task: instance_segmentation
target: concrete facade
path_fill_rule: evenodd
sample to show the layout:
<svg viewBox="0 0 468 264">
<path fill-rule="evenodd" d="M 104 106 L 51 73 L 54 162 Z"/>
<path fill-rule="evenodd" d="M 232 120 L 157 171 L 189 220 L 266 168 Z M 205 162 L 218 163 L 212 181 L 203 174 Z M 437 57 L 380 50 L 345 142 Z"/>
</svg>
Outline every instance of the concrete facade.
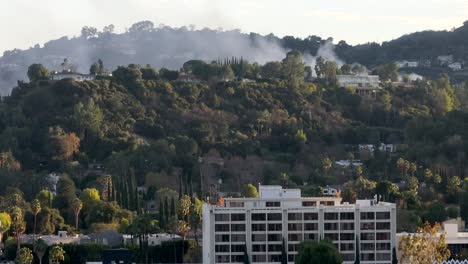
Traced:
<svg viewBox="0 0 468 264">
<path fill-rule="evenodd" d="M 283 242 L 286 248 L 288 263 L 294 263 L 301 241 L 309 240 L 329 239 L 335 244 L 342 255 L 345 263 L 354 263 L 356 252 L 356 242 L 358 240 L 361 264 L 369 263 L 388 264 L 392 263 L 392 250 L 395 246 L 396 220 L 396 204 L 384 203 L 377 203 L 371 200 L 358 200 L 356 204 L 341 204 L 341 198 L 333 197 L 301 197 L 300 189 L 284 189 L 280 186 L 259 186 L 259 198 L 225 198 L 224 206 L 205 204 L 203 208 L 203 263 L 242 263 L 245 250 L 247 251 L 251 263 L 281 263 Z"/>
</svg>

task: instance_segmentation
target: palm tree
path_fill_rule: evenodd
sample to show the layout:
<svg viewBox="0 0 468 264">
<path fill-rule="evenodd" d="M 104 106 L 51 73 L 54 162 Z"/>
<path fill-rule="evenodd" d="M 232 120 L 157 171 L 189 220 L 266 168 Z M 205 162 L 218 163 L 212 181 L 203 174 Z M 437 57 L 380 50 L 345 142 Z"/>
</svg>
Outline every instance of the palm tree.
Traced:
<svg viewBox="0 0 468 264">
<path fill-rule="evenodd" d="M 33 242 L 33 248 L 35 248 L 36 234 L 37 219 L 37 215 L 40 213 L 41 209 L 41 205 L 39 200 L 38 199 L 34 199 L 31 203 L 31 207 L 34 217 L 34 222 L 33 233 L 34 237 Z"/>
<path fill-rule="evenodd" d="M 83 205 L 82 201 L 78 198 L 75 198 L 72 203 L 72 208 L 75 215 L 75 227 L 78 231 L 78 228 L 79 214 L 83 206 Z"/>
<path fill-rule="evenodd" d="M 20 254 L 20 238 L 21 234 L 23 234 L 25 230 L 26 224 L 24 221 L 22 209 L 16 206 L 13 206 L 10 211 L 12 222 L 11 228 L 15 237 L 17 245 L 17 252 L 16 256 L 18 257 Z"/>
</svg>

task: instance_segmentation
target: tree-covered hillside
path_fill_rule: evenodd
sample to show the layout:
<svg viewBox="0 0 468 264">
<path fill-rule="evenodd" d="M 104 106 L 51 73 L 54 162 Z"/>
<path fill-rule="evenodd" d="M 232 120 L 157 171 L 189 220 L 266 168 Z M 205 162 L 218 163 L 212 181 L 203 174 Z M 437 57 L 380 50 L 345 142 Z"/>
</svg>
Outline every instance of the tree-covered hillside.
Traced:
<svg viewBox="0 0 468 264">
<path fill-rule="evenodd" d="M 278 184 L 302 189 L 305 195 L 321 195 L 320 188 L 329 185 L 341 185 L 344 201 L 373 197 L 377 193 L 385 200 L 399 203 L 399 208 L 410 211 L 398 214 L 413 220 L 400 222 L 402 229 L 410 230 L 414 228 L 403 223 L 417 224 L 421 218 L 437 222 L 446 218 L 446 213 L 440 215 L 438 200 L 454 206 L 446 212 L 451 216 L 465 213 L 468 184 L 466 162 L 468 135 L 465 128 L 468 118 L 467 107 L 468 85 L 464 83 L 455 89 L 445 74 L 434 80 L 401 83 L 383 82 L 383 89 L 369 96 L 359 96 L 354 88 L 338 87 L 335 74 L 350 70 L 350 65 L 338 69 L 334 63 L 320 60 L 317 69 L 319 76 L 314 82 L 306 82 L 311 69 L 302 62 L 301 52 L 292 51 L 283 60 L 262 65 L 235 58 L 209 63 L 194 60 L 184 63 L 182 72 L 166 70 L 157 71 L 151 67 L 132 64 L 118 67 L 111 76 L 97 75 L 95 80 L 78 82 L 71 79 L 52 81 L 47 79 L 48 71 L 42 65 L 31 65 L 28 72 L 31 82 L 19 84 L 0 104 L 0 210 L 10 211 L 12 205 L 23 208 L 30 220 L 33 216 L 29 203 L 18 203 L 17 194 L 27 201 L 39 198 L 49 207 L 41 233 L 48 233 L 67 224 L 86 230 L 100 228 L 126 228 L 136 216 L 152 210 L 159 222 L 158 228 L 171 230 L 175 214 L 180 221 L 189 221 L 189 216 L 174 208 L 186 205 L 184 212 L 197 212 L 189 197 L 218 199 L 220 193 L 253 195 L 252 186 L 244 190 L 247 183 Z M 378 72 L 383 76 L 395 76 L 395 67 L 380 66 Z M 337 164 L 338 160 L 360 160 L 361 166 L 347 166 Z M 389 151 L 379 149 L 381 143 L 392 144 L 397 150 Z M 55 191 L 57 196 L 53 203 L 48 200 L 47 190 Z M 375 151 L 359 148 L 359 144 L 374 145 Z M 58 184 L 52 184 L 50 173 L 59 176 Z M 79 204 L 81 200 L 84 204 L 82 213 Z M 178 78 L 189 75 L 191 79 Z"/>
</svg>

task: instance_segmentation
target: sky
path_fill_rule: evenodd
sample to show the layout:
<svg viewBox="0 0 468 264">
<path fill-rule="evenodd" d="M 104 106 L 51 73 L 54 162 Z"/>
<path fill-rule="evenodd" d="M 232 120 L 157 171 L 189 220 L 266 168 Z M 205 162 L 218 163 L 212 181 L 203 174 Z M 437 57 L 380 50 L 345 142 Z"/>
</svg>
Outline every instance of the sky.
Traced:
<svg viewBox="0 0 468 264">
<path fill-rule="evenodd" d="M 227 30 L 240 29 L 243 33 L 256 32 L 262 34 L 272 33 L 279 36 L 291 35 L 301 37 L 316 35 L 323 37 L 333 37 L 335 41 L 344 40 L 351 44 L 387 41 L 412 32 L 426 30 L 448 30 L 462 25 L 468 18 L 468 0 L 256 0 L 40 0 L 0 0 L 1 5 L 0 14 L 0 55 L 3 51 L 17 48 L 26 49 L 37 44 L 43 45 L 47 41 L 65 36 L 79 36 L 82 26 L 92 26 L 102 29 L 105 25 L 114 24 L 117 32 L 122 32 L 136 22 L 146 20 L 152 21 L 156 25 L 163 24 L 174 27 L 193 25 L 198 29 L 206 27 L 215 29 L 222 28 Z"/>
</svg>

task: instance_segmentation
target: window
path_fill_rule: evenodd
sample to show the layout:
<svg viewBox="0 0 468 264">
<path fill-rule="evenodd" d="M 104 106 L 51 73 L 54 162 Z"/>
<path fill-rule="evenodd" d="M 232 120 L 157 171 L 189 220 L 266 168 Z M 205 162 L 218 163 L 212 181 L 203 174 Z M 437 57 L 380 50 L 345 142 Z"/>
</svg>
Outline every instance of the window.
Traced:
<svg viewBox="0 0 468 264">
<path fill-rule="evenodd" d="M 264 224 L 252 224 L 252 231 L 266 231 L 266 225 Z"/>
<path fill-rule="evenodd" d="M 354 249 L 354 244 L 352 243 L 341 243 L 340 246 L 340 250 L 343 251 L 353 251 Z"/>
<path fill-rule="evenodd" d="M 229 252 L 229 245 L 215 245 L 215 252 Z"/>
<path fill-rule="evenodd" d="M 229 255 L 216 255 L 216 262 L 219 263 L 228 263 L 230 262 L 230 258 Z"/>
<path fill-rule="evenodd" d="M 268 258 L 268 262 L 280 262 L 281 260 L 281 255 L 269 255 Z"/>
<path fill-rule="evenodd" d="M 354 213 L 350 212 L 342 212 L 344 213 L 340 213 L 340 219 L 343 220 L 354 220 Z"/>
<path fill-rule="evenodd" d="M 240 207 L 244 207 L 244 202 L 231 202 L 229 203 L 230 207 L 234 207 L 238 208 Z"/>
<path fill-rule="evenodd" d="M 229 235 L 223 234 L 224 235 L 218 234 L 216 234 L 215 237 L 215 241 L 218 242 L 227 242 L 231 241 L 229 239 Z"/>
<path fill-rule="evenodd" d="M 340 223 L 340 230 L 354 230 L 354 223 Z"/>
<path fill-rule="evenodd" d="M 255 252 L 266 252 L 266 245 L 264 244 L 255 244 L 253 245 L 252 246 L 252 251 Z"/>
<path fill-rule="evenodd" d="M 282 241 L 282 237 L 281 234 L 268 234 L 268 241 Z"/>
<path fill-rule="evenodd" d="M 374 220 L 375 218 L 374 212 L 361 212 L 361 220 Z"/>
<path fill-rule="evenodd" d="M 376 223 L 376 229 L 379 230 L 390 230 L 391 226 L 390 228 L 390 223 L 386 222 L 382 222 L 384 223 Z"/>
<path fill-rule="evenodd" d="M 236 232 L 241 232 L 246 230 L 245 225 L 246 224 L 231 224 L 231 231 Z"/>
<path fill-rule="evenodd" d="M 218 232 L 229 232 L 229 225 L 227 224 L 216 224 L 215 227 L 215 231 Z"/>
<path fill-rule="evenodd" d="M 318 234 L 314 233 L 305 233 L 304 236 L 304 240 L 306 240 L 317 241 L 318 239 Z"/>
<path fill-rule="evenodd" d="M 289 244 L 288 247 L 288 251 L 299 251 L 300 245 L 301 244 Z"/>
<path fill-rule="evenodd" d="M 231 241 L 234 242 L 245 242 L 246 236 L 245 238 L 245 234 L 232 234 L 231 237 Z"/>
<path fill-rule="evenodd" d="M 353 241 L 355 238 L 353 233 L 341 233 L 340 236 L 340 240 L 349 241 Z"/>
<path fill-rule="evenodd" d="M 376 236 L 377 236 L 377 240 L 390 240 L 390 233 L 377 233 Z"/>
<path fill-rule="evenodd" d="M 336 233 L 325 233 L 324 236 L 325 239 L 334 240 L 338 240 L 338 234 Z"/>
<path fill-rule="evenodd" d="M 318 213 L 304 213 L 304 220 L 318 220 Z"/>
<path fill-rule="evenodd" d="M 266 202 L 266 207 L 280 207 L 281 205 L 281 203 L 279 202 Z"/>
<path fill-rule="evenodd" d="M 376 214 L 376 218 L 380 220 L 381 219 L 390 219 L 390 212 L 377 212 Z"/>
<path fill-rule="evenodd" d="M 324 226 L 324 230 L 338 230 L 338 223 L 325 223 Z"/>
<path fill-rule="evenodd" d="M 355 259 L 355 254 L 349 253 L 347 254 L 341 254 L 341 255 L 343 259 L 343 261 L 348 261 L 346 262 L 354 261 Z"/>
<path fill-rule="evenodd" d="M 303 201 L 302 204 L 303 207 L 316 207 L 317 205 L 316 201 Z"/>
<path fill-rule="evenodd" d="M 273 245 L 268 245 L 268 251 L 271 252 L 281 252 L 283 248 L 281 244 L 275 244 Z"/>
<path fill-rule="evenodd" d="M 231 214 L 231 221 L 245 221 L 245 214 Z"/>
<path fill-rule="evenodd" d="M 361 231 L 362 230 L 375 230 L 375 224 L 374 222 L 368 223 L 364 222 L 360 224 Z"/>
<path fill-rule="evenodd" d="M 302 220 L 302 214 L 300 213 L 289 213 L 288 216 L 288 220 L 294 221 L 295 220 Z"/>
<path fill-rule="evenodd" d="M 268 215 L 268 221 L 281 221 L 282 219 L 282 214 L 280 213 L 271 213 L 269 214 Z"/>
<path fill-rule="evenodd" d="M 282 229 L 282 224 L 268 224 L 268 231 L 281 231 Z"/>
<path fill-rule="evenodd" d="M 235 263 L 236 262 L 241 262 L 242 264 L 243 260 L 243 257 L 245 256 L 241 255 L 232 255 L 231 257 L 231 261 Z"/>
<path fill-rule="evenodd" d="M 266 256 L 264 255 L 253 255 L 252 258 L 252 262 L 266 262 Z"/>
<path fill-rule="evenodd" d="M 302 224 L 298 223 L 291 223 L 293 224 L 288 224 L 288 230 L 291 231 L 302 231 Z"/>
<path fill-rule="evenodd" d="M 324 215 L 324 219 L 327 220 L 338 220 L 338 213 L 325 213 Z"/>
<path fill-rule="evenodd" d="M 305 223 L 304 225 L 304 229 L 305 231 L 318 230 L 318 223 Z"/>
<path fill-rule="evenodd" d="M 375 234 L 373 233 L 361 233 L 361 241 L 370 240 L 375 240 Z"/>
<path fill-rule="evenodd" d="M 376 245 L 376 249 L 379 250 L 390 250 L 391 245 L 389 244 L 391 243 L 377 243 Z"/>
<path fill-rule="evenodd" d="M 243 244 L 239 245 L 231 245 L 231 252 L 244 252 L 245 250 L 245 245 L 241 245 Z"/>
<path fill-rule="evenodd" d="M 377 253 L 376 256 L 376 260 L 379 261 L 384 261 L 391 260 L 391 257 L 390 253 Z"/>
<path fill-rule="evenodd" d="M 300 241 L 304 240 L 302 238 L 302 234 L 298 233 L 296 234 L 292 233 L 294 234 L 288 234 L 288 241 Z"/>
<path fill-rule="evenodd" d="M 266 235 L 264 234 L 252 234 L 252 241 L 255 242 L 262 241 L 266 241 Z"/>
<path fill-rule="evenodd" d="M 334 201 L 321 201 L 320 204 L 322 205 L 329 206 L 333 206 L 334 205 Z"/>
<path fill-rule="evenodd" d="M 363 251 L 375 250 L 375 244 L 373 243 L 361 243 L 361 246 L 360 250 Z"/>
<path fill-rule="evenodd" d="M 252 214 L 251 217 L 252 221 L 265 221 L 266 219 L 266 215 L 264 214 L 258 213 L 254 213 L 256 214 Z"/>
<path fill-rule="evenodd" d="M 218 222 L 225 222 L 230 220 L 229 218 L 229 214 L 215 214 L 215 221 Z"/>
<path fill-rule="evenodd" d="M 372 253 L 365 253 L 361 254 L 361 260 L 364 261 L 374 261 L 375 259 L 375 255 Z"/>
<path fill-rule="evenodd" d="M 295 256 L 297 256 L 293 254 L 289 254 L 288 257 L 288 262 L 294 262 L 295 260 Z"/>
</svg>

